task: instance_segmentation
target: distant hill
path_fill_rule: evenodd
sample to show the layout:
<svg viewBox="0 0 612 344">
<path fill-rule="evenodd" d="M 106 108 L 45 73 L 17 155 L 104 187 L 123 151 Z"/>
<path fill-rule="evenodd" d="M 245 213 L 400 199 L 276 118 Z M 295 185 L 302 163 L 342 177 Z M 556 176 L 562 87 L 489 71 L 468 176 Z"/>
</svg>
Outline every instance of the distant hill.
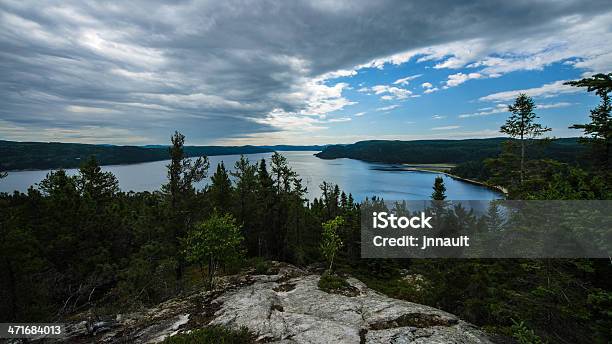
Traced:
<svg viewBox="0 0 612 344">
<path fill-rule="evenodd" d="M 395 163 L 413 163 L 417 164 L 430 163 L 451 163 L 458 164 L 470 161 L 477 161 L 496 156 L 501 152 L 503 142 L 509 140 L 508 138 L 491 138 L 487 139 L 443 140 L 388 141 L 384 140 L 361 141 L 353 144 L 328 146 L 321 152 L 315 155 L 323 159 L 348 158 L 372 162 Z M 576 138 L 561 138 L 541 147 L 533 145 L 529 151 L 532 158 L 553 158 L 560 161 L 572 163 L 576 162 L 583 156 L 584 146 L 578 143 Z"/>
<path fill-rule="evenodd" d="M 169 159 L 168 146 L 160 145 L 138 146 L 123 146 L 49 142 L 20 142 L 0 140 L 0 171 L 36 169 L 73 168 L 79 166 L 82 161 L 93 155 L 97 158 L 101 165 L 126 164 L 164 160 Z M 319 150 L 324 146 L 189 146 L 185 146 L 185 154 L 191 157 L 204 155 L 208 156 L 242 154 L 267 153 L 275 151 L 306 150 Z"/>
</svg>

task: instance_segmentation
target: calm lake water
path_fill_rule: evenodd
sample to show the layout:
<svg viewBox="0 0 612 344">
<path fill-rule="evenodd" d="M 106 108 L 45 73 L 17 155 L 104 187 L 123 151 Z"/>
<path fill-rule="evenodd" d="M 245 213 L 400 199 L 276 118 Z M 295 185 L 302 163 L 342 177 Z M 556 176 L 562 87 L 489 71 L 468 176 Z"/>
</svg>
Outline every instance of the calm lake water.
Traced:
<svg viewBox="0 0 612 344">
<path fill-rule="evenodd" d="M 352 193 L 356 200 L 362 200 L 368 197 L 376 196 L 389 200 L 424 200 L 430 197 L 435 177 L 442 174 L 427 172 L 405 171 L 401 165 L 397 165 L 370 163 L 349 159 L 324 160 L 313 156 L 314 152 L 281 152 L 287 159 L 291 167 L 299 174 L 308 190 L 309 199 L 321 196 L 319 185 L 324 181 L 339 185 L 342 190 Z M 136 164 L 103 166 L 102 170 L 111 172 L 118 178 L 122 191 L 150 191 L 159 190 L 161 185 L 166 182 L 166 167 L 168 160 Z M 490 189 L 458 180 L 442 175 L 447 189 L 448 198 L 452 200 L 487 200 L 501 198 L 501 194 Z M 41 181 L 50 170 L 10 172 L 8 176 L 0 181 L 0 192 L 26 191 L 32 185 Z M 223 161 L 228 169 L 233 168 L 235 162 L 239 159 L 239 155 L 211 156 L 209 176 L 213 174 L 218 162 Z M 253 163 L 263 158 L 269 161 L 271 153 L 246 155 Z M 202 187 L 210 180 L 208 178 L 197 186 Z M 75 174 L 77 169 L 69 169 L 69 174 Z"/>
</svg>

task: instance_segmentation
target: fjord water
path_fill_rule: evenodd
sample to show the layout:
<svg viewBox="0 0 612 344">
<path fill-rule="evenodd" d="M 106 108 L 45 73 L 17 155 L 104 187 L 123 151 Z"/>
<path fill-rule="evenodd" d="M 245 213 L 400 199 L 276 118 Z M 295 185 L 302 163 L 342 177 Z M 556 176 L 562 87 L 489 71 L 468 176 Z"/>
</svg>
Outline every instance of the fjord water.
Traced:
<svg viewBox="0 0 612 344">
<path fill-rule="evenodd" d="M 314 156 L 312 151 L 303 151 L 299 152 L 279 152 L 287 158 L 289 164 L 302 179 L 308 190 L 308 199 L 321 196 L 319 185 L 324 181 L 339 185 L 342 190 L 352 193 L 355 199 L 359 201 L 375 196 L 390 200 L 421 200 L 430 198 L 435 177 L 442 175 L 447 189 L 448 198 L 454 200 L 487 200 L 501 198 L 501 194 L 485 187 L 468 183 L 438 173 L 414 171 L 407 171 L 400 165 L 370 163 L 349 159 L 322 160 Z M 150 191 L 159 190 L 162 184 L 166 183 L 166 167 L 168 160 L 136 164 L 103 166 L 102 170 L 111 172 L 118 178 L 122 191 Z M 26 191 L 32 185 L 41 181 L 50 170 L 9 172 L 8 176 L 0 181 L 0 192 Z M 239 155 L 209 156 L 210 167 L 207 179 L 197 186 L 201 188 L 205 186 L 219 162 L 223 161 L 227 169 L 233 169 L 234 163 L 239 159 Z M 264 158 L 269 162 L 270 153 L 246 155 L 252 163 Z M 77 169 L 68 169 L 68 174 L 75 174 Z"/>
</svg>

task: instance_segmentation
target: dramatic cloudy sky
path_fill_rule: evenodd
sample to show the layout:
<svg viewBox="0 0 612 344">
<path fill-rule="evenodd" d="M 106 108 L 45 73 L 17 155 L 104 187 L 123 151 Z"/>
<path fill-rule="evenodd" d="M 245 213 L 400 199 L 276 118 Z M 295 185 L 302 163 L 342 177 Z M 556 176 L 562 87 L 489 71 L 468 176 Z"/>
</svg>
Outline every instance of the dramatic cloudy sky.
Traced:
<svg viewBox="0 0 612 344">
<path fill-rule="evenodd" d="M 17 140 L 131 144 L 166 143 L 174 129 L 186 133 L 189 144 L 298 144 L 350 142 L 374 138 L 397 139 L 492 137 L 499 135 L 498 129 L 507 115 L 506 106 L 521 90 L 533 96 L 539 106 L 537 112 L 556 136 L 575 136 L 580 133 L 566 128 L 572 123 L 584 122 L 597 99 L 581 90 L 562 85 L 564 81 L 612 69 L 612 1 L 530 0 L 464 2 L 451 0 L 443 1 L 158 1 L 44 1 L 0 0 L 0 139 Z"/>
</svg>

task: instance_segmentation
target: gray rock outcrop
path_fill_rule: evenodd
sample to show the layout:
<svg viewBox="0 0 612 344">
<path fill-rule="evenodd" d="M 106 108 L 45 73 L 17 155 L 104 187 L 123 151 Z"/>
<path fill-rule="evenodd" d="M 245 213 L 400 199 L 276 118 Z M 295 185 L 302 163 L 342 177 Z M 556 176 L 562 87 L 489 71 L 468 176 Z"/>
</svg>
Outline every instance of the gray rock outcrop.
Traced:
<svg viewBox="0 0 612 344">
<path fill-rule="evenodd" d="M 187 297 L 170 300 L 144 312 L 117 316 L 106 332 L 87 333 L 87 321 L 70 325 L 70 340 L 74 342 L 118 342 L 153 343 L 163 341 L 166 337 L 211 325 L 221 325 L 237 329 L 245 326 L 256 335 L 259 342 L 274 343 L 490 343 L 489 339 L 483 332 L 453 315 L 431 307 L 387 297 L 370 289 L 357 279 L 347 278 L 352 293 L 346 294 L 329 293 L 318 289 L 319 276 L 285 264 L 279 264 L 277 273 L 270 275 L 244 275 L 223 279 L 217 291 L 197 293 Z"/>
</svg>

